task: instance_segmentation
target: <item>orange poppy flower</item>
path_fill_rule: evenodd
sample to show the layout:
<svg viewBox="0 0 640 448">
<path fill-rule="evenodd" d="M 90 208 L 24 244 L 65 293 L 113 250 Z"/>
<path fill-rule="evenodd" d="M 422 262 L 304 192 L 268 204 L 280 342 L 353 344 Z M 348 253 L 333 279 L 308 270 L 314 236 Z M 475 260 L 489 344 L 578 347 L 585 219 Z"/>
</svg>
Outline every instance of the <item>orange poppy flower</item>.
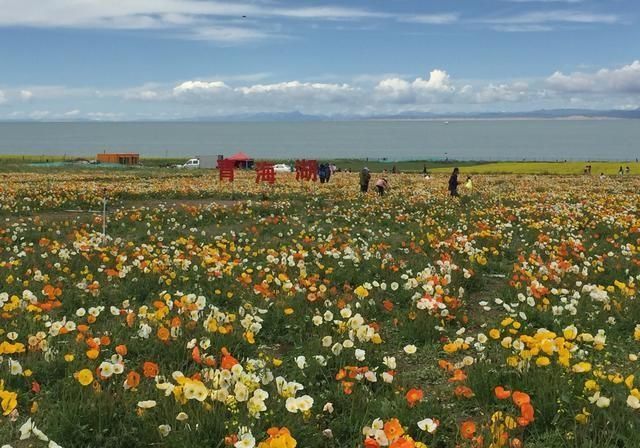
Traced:
<svg viewBox="0 0 640 448">
<path fill-rule="evenodd" d="M 415 442 L 409 437 L 404 436 L 398 439 L 393 442 L 390 446 L 390 448 L 414 448 L 415 446 Z"/>
<path fill-rule="evenodd" d="M 202 361 L 199 348 L 198 346 L 195 346 L 192 351 L 192 358 L 196 363 L 201 364 L 202 362 Z"/>
<path fill-rule="evenodd" d="M 204 364 L 209 367 L 215 367 L 217 363 L 215 359 L 211 356 L 206 356 L 203 361 L 204 361 Z"/>
<path fill-rule="evenodd" d="M 159 372 L 159 366 L 155 363 L 149 361 L 145 361 L 143 365 L 143 372 L 144 376 L 149 378 L 153 378 L 157 376 Z"/>
<path fill-rule="evenodd" d="M 345 381 L 342 382 L 343 392 L 344 394 L 349 395 L 353 392 L 352 388 L 354 384 L 353 382 Z"/>
<path fill-rule="evenodd" d="M 135 322 L 136 314 L 132 312 L 129 312 L 126 317 L 126 321 L 128 326 L 132 328 Z"/>
<path fill-rule="evenodd" d="M 472 389 L 466 386 L 460 385 L 455 388 L 454 393 L 457 397 L 471 398 L 475 395 Z"/>
<path fill-rule="evenodd" d="M 529 395 L 523 392 L 518 391 L 514 391 L 512 395 L 513 402 L 518 406 L 520 407 L 524 404 L 526 403 L 530 403 L 530 399 Z"/>
<path fill-rule="evenodd" d="M 413 407 L 419 402 L 423 399 L 424 395 L 423 391 L 421 389 L 411 388 L 406 394 L 406 399 L 409 406 L 409 407 Z"/>
<path fill-rule="evenodd" d="M 140 376 L 137 372 L 133 371 L 130 371 L 127 376 L 126 382 L 129 387 L 131 388 L 135 388 L 139 385 L 140 381 Z"/>
<path fill-rule="evenodd" d="M 524 427 L 528 426 L 531 422 L 525 418 L 521 416 L 517 418 L 517 422 L 519 426 Z"/>
<path fill-rule="evenodd" d="M 464 422 L 463 422 L 460 427 L 460 431 L 463 438 L 470 440 L 472 439 L 476 431 L 476 426 L 474 422 L 469 420 Z"/>
<path fill-rule="evenodd" d="M 380 445 L 375 439 L 368 437 L 367 437 L 364 442 L 364 448 L 378 448 L 381 446 Z"/>
<path fill-rule="evenodd" d="M 230 370 L 233 366 L 239 363 L 237 359 L 236 359 L 230 354 L 226 348 L 227 347 L 222 347 L 221 351 L 223 355 L 221 362 L 221 365 L 222 369 Z"/>
<path fill-rule="evenodd" d="M 172 318 L 170 325 L 173 328 L 179 328 L 182 324 L 182 322 L 180 318 L 176 316 Z"/>
<path fill-rule="evenodd" d="M 498 386 L 494 389 L 494 393 L 497 398 L 501 400 L 507 399 L 507 398 L 511 397 L 511 391 L 507 390 L 502 386 Z"/>
<path fill-rule="evenodd" d="M 454 372 L 453 376 L 447 381 L 452 382 L 458 382 L 463 381 L 467 379 L 467 375 L 461 370 L 457 368 Z"/>
<path fill-rule="evenodd" d="M 170 336 L 170 331 L 166 328 L 163 326 L 157 330 L 157 336 L 161 341 L 166 342 L 169 340 Z"/>
<path fill-rule="evenodd" d="M 525 419 L 530 422 L 534 421 L 534 410 L 533 406 L 529 403 L 524 403 L 520 408 L 522 418 Z"/>
<path fill-rule="evenodd" d="M 393 441 L 400 437 L 404 434 L 404 430 L 401 425 L 397 418 L 393 418 L 385 423 L 383 429 L 385 434 L 390 441 Z"/>
<path fill-rule="evenodd" d="M 128 352 L 127 346 L 123 344 L 119 344 L 121 345 L 116 346 L 116 353 L 117 353 L 121 356 L 126 356 Z"/>
<path fill-rule="evenodd" d="M 440 368 L 447 371 L 451 371 L 454 369 L 453 364 L 448 361 L 442 359 L 438 361 L 438 364 Z"/>
</svg>

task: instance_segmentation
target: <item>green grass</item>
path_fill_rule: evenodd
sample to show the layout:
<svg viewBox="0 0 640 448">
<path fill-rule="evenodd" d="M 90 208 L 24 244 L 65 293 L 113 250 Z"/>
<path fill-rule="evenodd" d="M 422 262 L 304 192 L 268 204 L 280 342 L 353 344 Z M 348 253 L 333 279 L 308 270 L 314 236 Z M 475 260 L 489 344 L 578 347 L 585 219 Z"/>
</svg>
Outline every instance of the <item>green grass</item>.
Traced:
<svg viewBox="0 0 640 448">
<path fill-rule="evenodd" d="M 0 165 L 15 165 L 35 163 L 57 162 L 61 162 L 67 160 L 73 160 L 78 157 L 70 157 L 51 155 L 0 155 Z"/>
</svg>

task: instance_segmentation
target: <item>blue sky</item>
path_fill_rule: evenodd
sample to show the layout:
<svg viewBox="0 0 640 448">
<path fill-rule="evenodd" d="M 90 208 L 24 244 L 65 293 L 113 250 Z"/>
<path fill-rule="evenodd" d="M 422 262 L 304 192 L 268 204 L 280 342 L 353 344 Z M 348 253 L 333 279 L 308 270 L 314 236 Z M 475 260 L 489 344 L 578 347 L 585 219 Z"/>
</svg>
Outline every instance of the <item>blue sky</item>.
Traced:
<svg viewBox="0 0 640 448">
<path fill-rule="evenodd" d="M 97 120 L 167 118 L 292 110 L 325 114 L 373 114 L 421 110 L 437 112 L 523 110 L 543 108 L 637 108 L 640 104 L 640 1 L 631 0 L 354 0 L 347 2 L 316 0 L 239 0 L 233 1 L 177 0 L 0 0 L 0 119 L 93 119 Z"/>
</svg>

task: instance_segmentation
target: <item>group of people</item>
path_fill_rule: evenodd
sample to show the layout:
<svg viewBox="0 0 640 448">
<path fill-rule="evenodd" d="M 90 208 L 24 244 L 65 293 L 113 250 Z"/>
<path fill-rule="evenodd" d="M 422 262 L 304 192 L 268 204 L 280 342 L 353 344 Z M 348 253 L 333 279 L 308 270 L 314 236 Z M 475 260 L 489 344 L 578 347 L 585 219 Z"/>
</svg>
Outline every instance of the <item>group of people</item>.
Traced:
<svg viewBox="0 0 640 448">
<path fill-rule="evenodd" d="M 623 166 L 620 166 L 618 172 L 618 176 L 629 175 L 630 173 L 630 168 L 631 167 L 627 166 L 623 170 Z M 591 165 L 586 165 L 584 169 L 584 174 L 587 175 L 591 175 L 592 167 Z M 606 177 L 603 172 L 601 172 L 600 177 L 602 180 Z"/>
<path fill-rule="evenodd" d="M 360 174 L 360 191 L 363 193 L 367 193 L 369 189 L 369 185 L 371 180 L 371 175 L 370 171 L 368 167 L 364 167 Z M 388 180 L 384 177 L 381 177 L 376 180 L 375 184 L 376 190 L 379 196 L 383 196 L 390 188 Z"/>
<path fill-rule="evenodd" d="M 459 172 L 459 168 L 455 167 L 449 179 L 448 186 L 448 190 L 451 196 L 459 197 L 458 188 L 463 183 L 458 180 Z M 371 180 L 371 174 L 368 167 L 364 167 L 360 173 L 360 181 L 359 181 L 361 193 L 367 193 L 369 189 L 369 185 Z M 379 196 L 383 196 L 390 189 L 390 185 L 386 177 L 381 177 L 376 180 L 375 185 L 376 190 Z M 470 191 L 473 189 L 473 184 L 470 176 L 468 176 L 463 186 Z M 427 173 L 424 178 L 429 178 Z"/>
<path fill-rule="evenodd" d="M 458 191 L 458 187 L 463 183 L 458 180 L 459 172 L 459 168 L 455 167 L 449 179 L 448 186 L 448 190 L 451 196 L 458 197 L 459 195 Z M 473 188 L 473 185 L 471 177 L 468 175 L 463 187 L 467 188 L 470 192 Z"/>
<path fill-rule="evenodd" d="M 628 166 L 624 169 L 624 171 L 622 166 L 620 166 L 618 171 L 618 175 L 622 176 L 623 175 L 629 175 L 630 173 L 630 167 Z"/>
</svg>

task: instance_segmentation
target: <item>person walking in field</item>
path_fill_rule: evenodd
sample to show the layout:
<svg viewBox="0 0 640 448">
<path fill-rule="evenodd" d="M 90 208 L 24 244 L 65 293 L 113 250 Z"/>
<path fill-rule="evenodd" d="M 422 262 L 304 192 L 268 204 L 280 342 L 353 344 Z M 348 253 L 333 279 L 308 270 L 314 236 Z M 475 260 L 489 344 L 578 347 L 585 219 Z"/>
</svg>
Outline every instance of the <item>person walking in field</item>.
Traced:
<svg viewBox="0 0 640 448">
<path fill-rule="evenodd" d="M 318 170 L 318 174 L 320 181 L 320 183 L 325 183 L 329 182 L 330 174 L 329 165 L 324 163 L 319 166 Z"/>
<path fill-rule="evenodd" d="M 385 192 L 390 188 L 390 186 L 386 178 L 381 178 L 377 180 L 375 185 L 379 196 L 384 196 Z"/>
<path fill-rule="evenodd" d="M 360 190 L 363 194 L 368 192 L 369 184 L 371 177 L 371 175 L 368 168 L 364 167 L 360 173 Z"/>
<path fill-rule="evenodd" d="M 458 187 L 460 184 L 458 180 L 459 170 L 459 168 L 455 167 L 449 179 L 448 185 L 448 189 L 450 193 L 451 196 L 457 197 L 459 196 L 458 191 Z"/>
</svg>

